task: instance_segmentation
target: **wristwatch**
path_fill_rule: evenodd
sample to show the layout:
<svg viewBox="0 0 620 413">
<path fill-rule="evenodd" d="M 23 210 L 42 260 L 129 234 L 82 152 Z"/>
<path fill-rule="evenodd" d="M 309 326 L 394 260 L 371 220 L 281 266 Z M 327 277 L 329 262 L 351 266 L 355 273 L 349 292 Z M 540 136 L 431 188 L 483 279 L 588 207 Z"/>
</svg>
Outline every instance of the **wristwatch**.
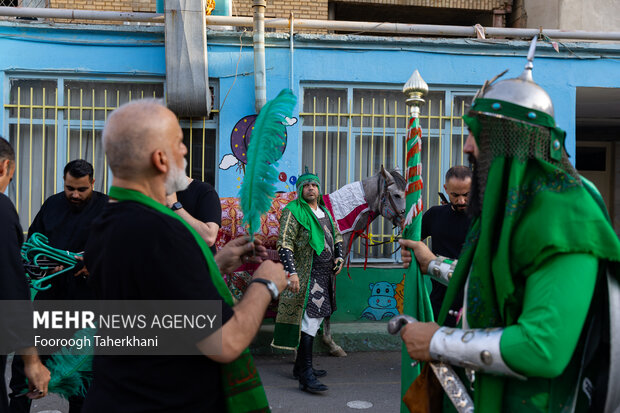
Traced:
<svg viewBox="0 0 620 413">
<path fill-rule="evenodd" d="M 178 201 L 171 205 L 171 207 L 172 211 L 176 211 L 183 208 L 183 204 L 182 206 L 181 202 Z"/>
<path fill-rule="evenodd" d="M 264 284 L 267 288 L 271 294 L 272 300 L 276 300 L 279 296 L 279 292 L 277 287 L 275 283 L 269 280 L 264 279 L 260 278 L 254 278 L 251 282 L 251 283 L 258 282 Z"/>
</svg>

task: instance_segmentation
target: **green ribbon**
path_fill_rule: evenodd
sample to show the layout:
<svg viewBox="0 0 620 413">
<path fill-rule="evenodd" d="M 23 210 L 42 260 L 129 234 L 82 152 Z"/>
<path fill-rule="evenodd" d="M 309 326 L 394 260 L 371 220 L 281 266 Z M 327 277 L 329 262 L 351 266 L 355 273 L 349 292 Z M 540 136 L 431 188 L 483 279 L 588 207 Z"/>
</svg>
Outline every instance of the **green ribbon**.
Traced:
<svg viewBox="0 0 620 413">
<path fill-rule="evenodd" d="M 303 199 L 302 192 L 298 191 L 296 200 L 290 202 L 285 208 L 290 210 L 292 214 L 299 223 L 302 226 L 309 232 L 310 238 L 310 245 L 317 255 L 321 254 L 325 247 L 325 241 L 323 229 L 316 216 L 312 211 L 308 203 Z M 320 192 L 317 202 L 317 207 L 322 209 L 324 213 L 328 216 L 332 225 L 332 234 L 335 240 L 335 226 L 331 214 L 327 211 L 321 195 Z"/>
</svg>

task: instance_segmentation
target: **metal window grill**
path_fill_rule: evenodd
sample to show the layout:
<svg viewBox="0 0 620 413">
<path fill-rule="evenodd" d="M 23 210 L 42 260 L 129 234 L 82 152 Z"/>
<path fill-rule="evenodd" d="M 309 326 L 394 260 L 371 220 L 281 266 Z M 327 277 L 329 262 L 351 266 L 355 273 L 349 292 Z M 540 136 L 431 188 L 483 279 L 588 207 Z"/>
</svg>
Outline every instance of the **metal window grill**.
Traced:
<svg viewBox="0 0 620 413">
<path fill-rule="evenodd" d="M 5 119 L 8 126 L 8 139 L 16 150 L 17 166 L 13 181 L 9 187 L 9 196 L 13 201 L 19 214 L 22 227 L 27 229 L 46 198 L 64 189 L 62 172 L 65 164 L 74 159 L 85 159 L 94 166 L 95 190 L 106 193 L 111 183 L 111 176 L 102 145 L 102 130 L 108 115 L 117 107 L 131 100 L 148 97 L 160 98 L 164 94 L 162 82 L 140 83 L 108 82 L 61 79 L 21 79 L 15 78 L 10 80 L 9 104 L 5 104 Z M 189 149 L 188 159 L 189 175 L 214 184 L 214 177 L 217 111 L 213 111 L 210 118 L 181 119 L 185 142 Z"/>
<path fill-rule="evenodd" d="M 18 7 L 43 8 L 48 7 L 49 0 L 0 0 L 0 6 L 7 7 Z"/>
<path fill-rule="evenodd" d="M 399 90 L 345 88 L 330 87 L 306 87 L 304 91 L 303 109 L 300 115 L 302 122 L 302 170 L 305 166 L 321 178 L 326 193 L 332 192 L 348 183 L 372 176 L 383 164 L 387 169 L 396 166 L 402 171 L 405 164 L 405 146 L 407 115 L 405 100 Z M 425 208 L 439 204 L 440 200 L 438 193 L 442 191 L 443 176 L 449 167 L 466 162 L 461 151 L 467 134 L 461 118 L 467 104 L 471 102 L 472 92 L 432 91 L 427 98 L 426 104 L 422 109 L 420 121 L 423 132 L 422 158 L 424 162 Z M 372 223 L 368 232 L 375 242 L 387 241 L 394 236 L 392 224 L 381 218 Z M 369 248 L 368 259 L 394 261 L 395 244 L 388 243 Z M 365 247 L 359 239 L 352 249 L 352 259 L 361 261 L 365 256 Z M 450 105 L 446 111 L 446 101 Z"/>
</svg>

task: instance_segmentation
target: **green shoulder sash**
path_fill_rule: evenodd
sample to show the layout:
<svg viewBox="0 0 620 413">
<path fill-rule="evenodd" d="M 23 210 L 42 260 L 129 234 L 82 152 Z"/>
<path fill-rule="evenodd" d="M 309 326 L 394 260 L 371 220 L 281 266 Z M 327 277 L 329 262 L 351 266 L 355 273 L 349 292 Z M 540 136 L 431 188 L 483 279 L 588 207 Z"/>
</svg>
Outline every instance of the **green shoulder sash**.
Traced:
<svg viewBox="0 0 620 413">
<path fill-rule="evenodd" d="M 270 412 L 269 405 L 259 376 L 250 353 L 247 347 L 238 358 L 233 362 L 221 365 L 222 382 L 226 398 L 227 410 L 231 412 Z M 185 226 L 192 235 L 199 246 L 205 258 L 211 279 L 221 297 L 228 305 L 233 306 L 232 296 L 225 283 L 214 260 L 212 253 L 204 240 L 188 223 L 168 208 L 149 197 L 137 191 L 113 186 L 109 192 L 109 197 L 121 201 L 133 201 L 141 204 L 179 221 Z"/>
</svg>

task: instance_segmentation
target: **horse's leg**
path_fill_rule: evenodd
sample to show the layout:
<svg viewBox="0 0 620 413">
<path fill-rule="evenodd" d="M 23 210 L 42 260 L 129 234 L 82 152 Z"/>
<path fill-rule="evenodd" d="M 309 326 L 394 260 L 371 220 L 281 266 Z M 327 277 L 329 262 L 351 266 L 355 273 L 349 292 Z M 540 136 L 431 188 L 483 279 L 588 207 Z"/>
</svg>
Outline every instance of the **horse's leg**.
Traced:
<svg viewBox="0 0 620 413">
<path fill-rule="evenodd" d="M 324 325 L 322 339 L 323 343 L 329 347 L 330 355 L 337 357 L 346 357 L 347 353 L 338 345 L 336 344 L 331 336 L 330 317 L 326 317 L 324 321 Z"/>
</svg>

